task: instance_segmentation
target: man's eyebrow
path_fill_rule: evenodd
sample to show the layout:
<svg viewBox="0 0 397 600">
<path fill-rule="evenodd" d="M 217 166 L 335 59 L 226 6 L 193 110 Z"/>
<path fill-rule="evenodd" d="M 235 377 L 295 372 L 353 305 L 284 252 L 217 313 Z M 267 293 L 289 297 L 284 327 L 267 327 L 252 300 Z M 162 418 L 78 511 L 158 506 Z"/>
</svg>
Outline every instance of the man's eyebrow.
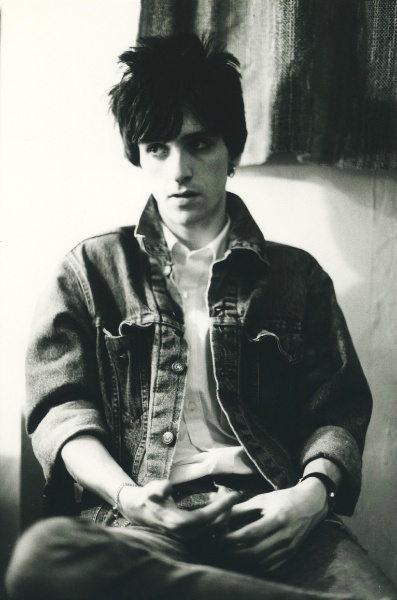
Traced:
<svg viewBox="0 0 397 600">
<path fill-rule="evenodd" d="M 182 134 L 181 139 L 184 140 L 195 139 L 201 137 L 218 137 L 219 134 L 217 132 L 211 131 L 205 129 L 201 129 L 199 130 Z"/>
<path fill-rule="evenodd" d="M 215 138 L 221 135 L 217 132 L 213 131 L 212 132 L 206 129 L 201 129 L 194 131 L 185 133 L 172 139 L 179 139 L 185 141 L 194 140 L 203 137 L 210 137 Z M 147 145 L 155 143 L 162 143 L 166 144 L 172 140 L 165 140 L 160 138 L 160 139 L 147 140 L 143 140 L 137 143 L 139 143 Z"/>
</svg>

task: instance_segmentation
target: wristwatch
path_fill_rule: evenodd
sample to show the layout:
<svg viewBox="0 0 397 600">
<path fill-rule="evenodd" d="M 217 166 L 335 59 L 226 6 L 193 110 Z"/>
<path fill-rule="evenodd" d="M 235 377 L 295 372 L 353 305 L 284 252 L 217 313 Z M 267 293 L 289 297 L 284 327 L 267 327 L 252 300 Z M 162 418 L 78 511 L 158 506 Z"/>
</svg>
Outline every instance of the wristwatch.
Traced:
<svg viewBox="0 0 397 600">
<path fill-rule="evenodd" d="M 337 487 L 330 477 L 329 477 L 323 473 L 319 472 L 312 472 L 305 475 L 299 479 L 298 483 L 299 483 L 311 477 L 315 477 L 321 481 L 325 487 L 327 492 L 328 510 L 329 513 L 333 512 L 335 503 Z"/>
</svg>

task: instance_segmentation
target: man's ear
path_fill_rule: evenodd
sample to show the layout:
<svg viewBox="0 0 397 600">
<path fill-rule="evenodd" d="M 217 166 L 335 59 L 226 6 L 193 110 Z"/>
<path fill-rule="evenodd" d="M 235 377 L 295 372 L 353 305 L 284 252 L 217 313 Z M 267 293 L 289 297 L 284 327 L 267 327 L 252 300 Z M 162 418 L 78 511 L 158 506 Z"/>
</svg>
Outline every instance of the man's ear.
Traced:
<svg viewBox="0 0 397 600">
<path fill-rule="evenodd" d="M 239 155 L 232 160 L 232 159 L 229 160 L 228 171 L 228 176 L 233 177 L 235 173 L 236 168 L 240 162 L 241 156 L 241 154 L 239 154 Z"/>
<path fill-rule="evenodd" d="M 235 159 L 233 159 L 232 163 L 234 168 L 238 168 L 237 167 L 240 163 L 241 158 L 242 154 L 241 152 Z"/>
</svg>

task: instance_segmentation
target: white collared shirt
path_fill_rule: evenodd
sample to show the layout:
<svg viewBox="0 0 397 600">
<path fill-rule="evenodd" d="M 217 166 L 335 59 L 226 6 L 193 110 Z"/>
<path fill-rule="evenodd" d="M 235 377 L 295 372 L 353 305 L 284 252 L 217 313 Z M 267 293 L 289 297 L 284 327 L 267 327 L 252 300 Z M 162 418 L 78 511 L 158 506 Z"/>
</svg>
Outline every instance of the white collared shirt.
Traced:
<svg viewBox="0 0 397 600">
<path fill-rule="evenodd" d="M 164 236 L 171 253 L 174 266 L 171 277 L 182 298 L 185 326 L 185 336 L 189 350 L 189 362 L 183 411 L 170 477 L 171 482 L 176 483 L 192 480 L 209 474 L 230 473 L 246 474 L 257 471 L 234 434 L 217 400 L 215 379 L 209 338 L 210 320 L 207 298 L 208 288 L 213 263 L 223 257 L 226 249 L 226 240 L 230 222 L 229 217 L 226 224 L 214 240 L 201 249 L 191 251 L 177 239 L 173 233 L 163 224 Z"/>
</svg>

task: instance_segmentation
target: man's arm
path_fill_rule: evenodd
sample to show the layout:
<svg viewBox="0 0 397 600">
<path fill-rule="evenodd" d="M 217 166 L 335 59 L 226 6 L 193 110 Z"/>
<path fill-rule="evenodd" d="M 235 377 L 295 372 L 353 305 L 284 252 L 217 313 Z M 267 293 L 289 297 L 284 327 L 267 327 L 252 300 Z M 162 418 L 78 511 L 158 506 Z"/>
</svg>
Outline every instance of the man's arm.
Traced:
<svg viewBox="0 0 397 600">
<path fill-rule="evenodd" d="M 133 481 L 124 471 L 113 458 L 99 439 L 93 436 L 83 434 L 69 440 L 63 447 L 61 451 L 61 455 L 66 468 L 74 480 L 84 488 L 99 496 L 112 506 L 116 504 L 116 495 L 118 490 L 123 483 L 127 483 L 132 486 L 138 487 Z"/>
<path fill-rule="evenodd" d="M 101 392 L 96 355 L 96 337 L 95 316 L 90 296 L 79 272 L 79 266 L 70 254 L 62 263 L 57 274 L 40 299 L 35 315 L 27 357 L 27 389 L 28 393 L 27 428 L 32 437 L 34 451 L 42 466 L 49 486 L 47 493 L 51 498 L 48 509 L 51 514 L 64 513 L 70 506 L 53 506 L 55 495 L 57 504 L 65 500 L 66 491 L 71 491 L 73 480 L 114 506 L 118 499 L 118 507 L 128 520 L 171 530 L 178 536 L 194 536 L 205 527 L 210 528 L 226 517 L 230 508 L 236 499 L 234 495 L 220 495 L 207 509 L 190 513 L 178 510 L 171 498 L 171 485 L 167 482 L 153 482 L 147 486 L 138 487 L 113 458 L 107 448 L 110 444 L 110 437 L 100 400 Z M 119 488 L 127 482 L 129 487 Z"/>
<path fill-rule="evenodd" d="M 230 521 L 231 532 L 224 536 L 225 548 L 236 557 L 253 559 L 270 572 L 279 567 L 294 555 L 313 528 L 328 515 L 328 502 L 327 491 L 323 483 L 315 477 L 310 477 L 300 482 L 294 487 L 259 495 L 234 507 Z M 328 476 L 338 486 L 341 479 L 341 473 L 338 467 L 329 460 L 320 458 L 309 463 L 304 471 L 304 476 L 310 473 L 319 472 Z M 255 520 L 233 531 L 234 523 L 238 523 L 245 516 L 249 518 L 250 514 L 255 515 Z"/>
<path fill-rule="evenodd" d="M 331 280 L 316 263 L 312 273 L 303 326 L 305 353 L 302 369 L 305 401 L 301 407 L 300 421 L 297 425 L 302 442 L 301 461 L 303 476 L 313 472 L 320 472 L 329 477 L 336 487 L 336 508 L 340 507 L 342 514 L 351 514 L 358 497 L 361 478 L 361 455 L 371 410 L 371 396 L 342 314 L 336 300 Z M 328 513 L 327 491 L 323 482 L 316 478 L 310 477 L 290 488 L 260 495 L 233 508 L 231 524 L 238 522 L 242 515 L 256 515 L 256 520 L 225 536 L 226 547 L 235 555 L 241 557 L 253 557 L 271 571 L 276 569 L 295 553 L 308 534 Z"/>
<path fill-rule="evenodd" d="M 300 462 L 303 470 L 316 460 L 320 458 L 328 459 L 339 468 L 341 475 L 335 506 L 336 513 L 350 516 L 353 512 L 360 492 L 361 483 L 362 454 L 372 407 L 372 397 L 343 315 L 336 298 L 332 281 L 316 262 L 311 275 L 311 282 L 308 292 L 304 319 L 302 324 L 305 348 L 302 366 L 303 378 L 304 401 L 302 405 L 299 426 L 299 433 L 301 441 Z"/>
<path fill-rule="evenodd" d="M 138 487 L 121 468 L 98 439 L 88 435 L 80 435 L 68 441 L 62 449 L 61 456 L 70 475 L 83 487 L 98 495 L 114 507 L 117 501 L 117 509 L 132 523 L 168 531 L 182 539 L 193 538 L 206 533 L 219 530 L 227 519 L 231 508 L 238 498 L 238 494 L 230 493 L 219 493 L 207 507 L 191 511 L 180 510 L 175 504 L 172 498 L 172 485 L 167 481 L 154 481 L 142 487 Z"/>
<path fill-rule="evenodd" d="M 70 261 L 66 257 L 38 301 L 32 325 L 26 360 L 27 410 L 26 416 L 27 430 L 32 439 L 33 450 L 42 467 L 47 484 L 48 504 L 47 510 L 52 514 L 63 514 L 73 508 L 65 505 L 64 498 L 71 496 L 72 480 L 66 471 L 60 452 L 67 442 L 83 434 L 95 438 L 107 446 L 110 436 L 99 400 L 101 391 L 96 362 L 96 330 L 89 300 Z M 62 488 L 60 495 L 56 490 Z"/>
</svg>

